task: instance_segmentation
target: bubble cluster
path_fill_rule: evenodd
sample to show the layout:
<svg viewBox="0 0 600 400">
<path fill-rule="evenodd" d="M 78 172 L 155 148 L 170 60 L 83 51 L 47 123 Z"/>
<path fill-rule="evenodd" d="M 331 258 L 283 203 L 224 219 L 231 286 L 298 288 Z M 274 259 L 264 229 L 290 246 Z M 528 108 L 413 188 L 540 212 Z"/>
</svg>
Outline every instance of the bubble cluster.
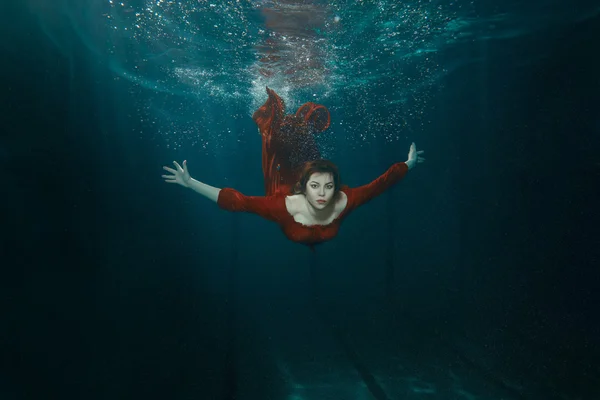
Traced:
<svg viewBox="0 0 600 400">
<path fill-rule="evenodd" d="M 335 50 L 331 56 L 333 72 L 337 81 L 335 95 L 355 100 L 348 103 L 344 113 L 350 126 L 360 125 L 355 133 L 357 142 L 369 141 L 374 137 L 384 136 L 386 141 L 398 140 L 407 135 L 423 129 L 427 122 L 424 111 L 445 70 L 438 57 L 438 52 L 443 48 L 448 32 L 448 26 L 456 17 L 456 13 L 430 1 L 402 2 L 388 1 L 366 2 L 354 2 L 340 1 L 331 3 L 334 13 L 342 16 L 333 29 L 331 35 Z"/>
<path fill-rule="evenodd" d="M 293 1 L 203 0 L 188 1 L 162 0 L 98 0 L 88 1 L 56 0 L 81 39 L 96 56 L 106 60 L 115 74 L 130 81 L 137 91 L 141 109 L 153 114 L 146 117 L 173 143 L 215 143 L 237 117 L 250 119 L 252 112 L 266 100 L 265 85 L 275 89 L 285 101 L 290 113 L 306 101 L 319 102 L 336 111 L 331 130 L 341 132 L 359 145 L 375 136 L 384 137 L 388 141 L 397 140 L 403 132 L 422 129 L 426 122 L 423 114 L 434 85 L 445 72 L 436 55 L 456 29 L 456 13 L 428 0 L 401 2 L 390 0 Z M 232 112 L 236 117 L 226 117 L 223 112 Z M 198 126 L 211 127 L 201 131 Z"/>
<path fill-rule="evenodd" d="M 429 103 L 444 75 L 466 63 L 478 62 L 463 51 L 450 58 L 442 56 L 454 46 L 470 46 L 477 41 L 508 40 L 553 26 L 589 19 L 600 13 L 597 4 L 579 8 L 557 1 L 541 13 L 537 6 L 526 3 L 499 3 L 489 7 L 478 6 L 478 13 L 474 12 L 474 1 L 413 0 L 400 2 L 393 0 L 186 0 L 26 0 L 51 41 L 65 53 L 73 52 L 73 40 L 80 40 L 101 63 L 108 66 L 118 78 L 130 81 L 141 109 L 154 114 L 146 116 L 169 137 L 189 138 L 191 143 L 215 142 L 220 129 L 232 129 L 226 121 L 249 120 L 252 112 L 266 100 L 265 86 L 272 87 L 283 97 L 290 112 L 306 101 L 319 102 L 334 110 L 331 131 L 339 132 L 359 145 L 376 137 L 391 141 L 426 131 L 431 112 Z M 214 130 L 199 131 L 187 126 L 211 126 Z M 223 112 L 230 112 L 231 118 L 225 118 Z"/>
</svg>

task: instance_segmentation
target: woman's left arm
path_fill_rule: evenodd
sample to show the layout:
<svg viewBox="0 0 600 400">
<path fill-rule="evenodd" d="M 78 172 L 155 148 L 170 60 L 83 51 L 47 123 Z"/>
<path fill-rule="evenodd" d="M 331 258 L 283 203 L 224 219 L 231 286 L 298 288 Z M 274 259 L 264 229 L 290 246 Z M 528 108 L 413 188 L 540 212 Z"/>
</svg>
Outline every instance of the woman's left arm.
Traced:
<svg viewBox="0 0 600 400">
<path fill-rule="evenodd" d="M 407 161 L 405 163 L 408 167 L 409 170 L 413 168 L 417 163 L 421 163 L 425 161 L 424 157 L 419 156 L 425 152 L 423 151 L 418 151 L 417 152 L 415 143 L 413 142 L 410 147 Z"/>
<path fill-rule="evenodd" d="M 386 172 L 370 183 L 359 187 L 345 190 L 349 198 L 349 207 L 355 208 L 364 204 L 381 194 L 402 179 L 410 169 L 414 168 L 416 164 L 424 162 L 424 158 L 419 155 L 425 151 L 417 151 L 414 143 L 412 143 L 409 152 L 407 161 L 393 164 Z"/>
</svg>

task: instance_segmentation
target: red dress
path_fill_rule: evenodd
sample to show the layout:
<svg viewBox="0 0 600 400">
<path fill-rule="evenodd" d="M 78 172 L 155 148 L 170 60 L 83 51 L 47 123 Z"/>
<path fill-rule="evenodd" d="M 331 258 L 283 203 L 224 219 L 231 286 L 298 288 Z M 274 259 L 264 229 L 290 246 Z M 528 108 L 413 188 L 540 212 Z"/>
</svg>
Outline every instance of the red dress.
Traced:
<svg viewBox="0 0 600 400">
<path fill-rule="evenodd" d="M 231 188 L 221 188 L 217 202 L 219 207 L 229 211 L 254 213 L 264 218 L 278 223 L 287 238 L 295 242 L 312 246 L 330 240 L 336 236 L 342 221 L 355 209 L 379 195 L 404 177 L 408 169 L 404 162 L 394 164 L 382 175 L 370 183 L 356 188 L 343 186 L 339 189 L 344 192 L 348 199 L 347 206 L 331 224 L 307 226 L 295 221 L 286 208 L 285 197 L 292 194 L 291 187 L 296 183 L 298 170 L 305 161 L 321 158 L 313 134 L 314 130 L 321 131 L 329 126 L 329 113 L 325 107 L 312 103 L 307 103 L 300 107 L 295 115 L 285 115 L 285 107 L 282 99 L 272 90 L 267 87 L 268 101 L 254 113 L 253 118 L 259 127 L 263 142 L 262 159 L 266 196 L 247 196 Z"/>
</svg>

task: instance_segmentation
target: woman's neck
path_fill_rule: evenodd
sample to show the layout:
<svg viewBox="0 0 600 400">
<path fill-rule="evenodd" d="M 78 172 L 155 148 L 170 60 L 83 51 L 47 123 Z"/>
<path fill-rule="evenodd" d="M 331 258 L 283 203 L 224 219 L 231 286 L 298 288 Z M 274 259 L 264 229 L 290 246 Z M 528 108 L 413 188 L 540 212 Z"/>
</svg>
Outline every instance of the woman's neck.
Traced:
<svg viewBox="0 0 600 400">
<path fill-rule="evenodd" d="M 326 207 L 322 209 L 318 209 L 313 206 L 308 200 L 305 195 L 303 197 L 306 204 L 306 208 L 310 216 L 316 221 L 324 221 L 330 218 L 335 208 L 334 206 L 335 202 L 333 201 L 329 203 Z"/>
</svg>

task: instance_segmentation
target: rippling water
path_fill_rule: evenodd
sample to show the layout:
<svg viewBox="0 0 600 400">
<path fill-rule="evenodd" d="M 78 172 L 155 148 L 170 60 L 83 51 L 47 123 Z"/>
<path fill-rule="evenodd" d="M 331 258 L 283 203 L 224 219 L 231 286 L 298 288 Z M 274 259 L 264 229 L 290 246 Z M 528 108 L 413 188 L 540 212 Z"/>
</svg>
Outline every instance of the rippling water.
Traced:
<svg viewBox="0 0 600 400">
<path fill-rule="evenodd" d="M 145 110 L 149 119 L 172 139 L 190 138 L 200 143 L 219 140 L 198 128 L 205 119 L 214 120 L 212 113 L 233 102 L 247 111 L 233 115 L 233 119 L 248 118 L 265 99 L 265 85 L 274 88 L 286 101 L 290 112 L 306 101 L 316 101 L 327 105 L 334 114 L 332 129 L 341 126 L 349 115 L 362 121 L 361 127 L 343 129 L 359 142 L 382 132 L 388 140 L 398 139 L 400 128 L 419 129 L 419 120 L 427 102 L 439 85 L 442 77 L 457 67 L 478 60 L 440 57 L 454 47 L 492 40 L 511 39 L 553 26 L 570 23 L 596 15 L 600 9 L 598 5 L 579 7 L 556 1 L 540 3 L 504 2 L 484 8 L 474 2 L 425 0 L 402 2 L 391 0 L 286 1 L 204 0 L 186 1 L 146 0 L 29 0 L 31 8 L 38 16 L 44 31 L 65 54 L 70 54 L 73 36 L 85 44 L 93 56 L 106 64 L 118 77 L 131 81 L 141 94 L 139 106 Z"/>
</svg>

